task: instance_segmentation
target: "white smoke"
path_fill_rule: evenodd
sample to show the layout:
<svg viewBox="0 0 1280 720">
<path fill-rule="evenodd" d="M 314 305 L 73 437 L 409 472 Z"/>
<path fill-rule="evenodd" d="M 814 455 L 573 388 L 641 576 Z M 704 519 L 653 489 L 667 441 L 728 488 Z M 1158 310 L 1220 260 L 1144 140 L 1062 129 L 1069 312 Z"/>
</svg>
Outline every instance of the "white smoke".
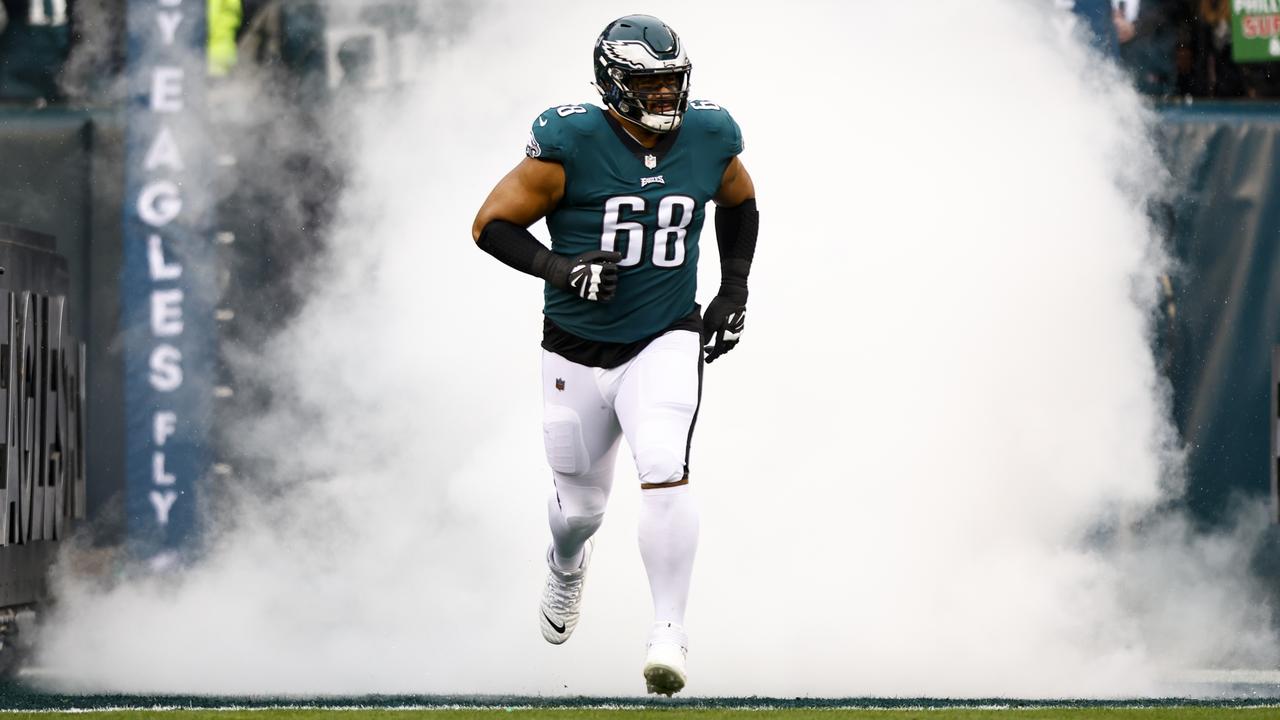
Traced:
<svg viewBox="0 0 1280 720">
<path fill-rule="evenodd" d="M 695 95 L 723 103 L 741 123 L 764 222 L 752 278 L 751 322 L 740 348 L 708 369 L 691 466 L 704 524 L 689 618 L 691 693 L 708 695 L 1107 696 L 1155 693 L 1168 673 L 1191 667 L 1275 661 L 1267 615 L 1251 600 L 1246 551 L 1262 519 L 1250 514 L 1235 535 L 1203 538 L 1154 510 L 1179 489 L 1177 448 L 1150 345 L 1154 282 L 1164 260 L 1144 208 L 1168 188 L 1148 133 L 1153 119 L 1138 96 L 1066 31 L 1048 4 L 987 0 L 967 3 L 652 3 L 648 9 L 679 30 L 695 63 Z M 636 694 L 651 609 L 635 539 L 634 473 L 624 454 L 576 636 L 564 647 L 546 646 L 536 630 L 536 603 L 544 573 L 546 471 L 539 435 L 539 285 L 476 250 L 468 235 L 473 214 L 495 181 L 521 158 L 529 121 L 549 105 L 590 101 L 590 43 L 607 21 L 634 8 L 612 3 L 503 2 L 490 6 L 436 52 L 412 93 L 359 112 L 352 174 L 311 300 L 292 327 L 254 359 L 287 402 L 240 428 L 246 451 L 270 455 L 280 475 L 224 505 L 208 557 L 180 577 L 132 579 L 105 590 L 65 576 L 61 612 L 44 637 L 44 660 L 71 688 L 215 693 L 421 693 Z M 718 281 L 709 223 L 700 299 L 705 304 Z"/>
</svg>

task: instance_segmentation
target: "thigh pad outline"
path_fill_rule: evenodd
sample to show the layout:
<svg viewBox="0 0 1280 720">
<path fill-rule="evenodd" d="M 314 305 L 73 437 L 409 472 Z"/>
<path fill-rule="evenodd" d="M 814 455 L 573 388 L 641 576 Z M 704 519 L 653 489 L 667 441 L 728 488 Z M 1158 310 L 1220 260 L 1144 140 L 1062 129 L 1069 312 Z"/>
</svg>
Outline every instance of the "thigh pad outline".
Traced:
<svg viewBox="0 0 1280 720">
<path fill-rule="evenodd" d="M 546 454 L 549 465 L 556 472 L 571 476 L 585 474 L 590 468 L 591 460 L 583 438 L 581 420 L 577 412 L 567 406 L 557 405 L 547 405 L 544 409 L 544 441 Z"/>
</svg>

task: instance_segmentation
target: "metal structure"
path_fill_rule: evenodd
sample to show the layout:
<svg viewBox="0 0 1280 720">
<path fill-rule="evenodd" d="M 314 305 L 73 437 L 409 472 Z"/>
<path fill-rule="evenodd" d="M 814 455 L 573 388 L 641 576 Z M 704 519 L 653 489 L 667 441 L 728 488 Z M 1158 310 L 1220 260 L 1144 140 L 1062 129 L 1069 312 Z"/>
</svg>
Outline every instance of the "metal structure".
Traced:
<svg viewBox="0 0 1280 720">
<path fill-rule="evenodd" d="M 46 572 L 55 557 L 59 543 L 70 536 L 74 522 L 85 517 L 84 403 L 85 349 L 70 328 L 67 297 L 69 281 L 66 259 L 56 252 L 53 237 L 0 223 L 0 610 L 35 604 L 47 595 Z"/>
</svg>

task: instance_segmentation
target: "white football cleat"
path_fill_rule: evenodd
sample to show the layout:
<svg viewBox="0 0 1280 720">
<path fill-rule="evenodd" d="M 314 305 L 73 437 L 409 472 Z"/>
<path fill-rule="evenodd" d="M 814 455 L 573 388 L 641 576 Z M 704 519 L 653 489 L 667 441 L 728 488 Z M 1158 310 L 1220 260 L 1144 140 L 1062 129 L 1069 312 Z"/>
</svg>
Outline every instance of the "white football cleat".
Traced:
<svg viewBox="0 0 1280 720">
<path fill-rule="evenodd" d="M 667 622 L 659 622 L 654 624 L 651 632 L 646 660 L 643 672 L 648 693 L 661 694 L 669 697 L 683 688 L 687 681 L 686 665 L 687 645 L 687 635 L 682 626 Z"/>
<path fill-rule="evenodd" d="M 550 644 L 562 644 L 570 637 L 577 625 L 580 615 L 583 584 L 594 544 L 589 539 L 584 546 L 582 559 L 577 569 L 569 571 L 559 569 L 553 562 L 554 547 L 548 549 L 547 560 L 549 568 L 547 581 L 542 595 L 540 607 L 540 625 L 543 636 Z"/>
</svg>

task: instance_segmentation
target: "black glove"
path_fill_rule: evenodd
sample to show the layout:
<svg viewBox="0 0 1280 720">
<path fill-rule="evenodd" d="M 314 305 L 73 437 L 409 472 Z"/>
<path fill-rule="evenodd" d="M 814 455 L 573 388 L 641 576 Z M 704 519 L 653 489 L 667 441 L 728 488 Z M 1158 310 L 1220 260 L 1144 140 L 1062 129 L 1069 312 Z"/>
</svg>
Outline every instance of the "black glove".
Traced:
<svg viewBox="0 0 1280 720">
<path fill-rule="evenodd" d="M 735 347 L 744 328 L 747 296 L 747 287 L 728 287 L 722 284 L 720 291 L 708 306 L 703 316 L 702 342 L 704 346 L 705 362 L 710 363 Z"/>
<path fill-rule="evenodd" d="M 543 276 L 554 286 L 574 293 L 584 300 L 600 302 L 608 302 L 612 300 L 616 291 L 618 276 L 617 263 L 623 258 L 619 252 L 591 251 L 572 259 L 564 256 L 555 256 Z"/>
</svg>

